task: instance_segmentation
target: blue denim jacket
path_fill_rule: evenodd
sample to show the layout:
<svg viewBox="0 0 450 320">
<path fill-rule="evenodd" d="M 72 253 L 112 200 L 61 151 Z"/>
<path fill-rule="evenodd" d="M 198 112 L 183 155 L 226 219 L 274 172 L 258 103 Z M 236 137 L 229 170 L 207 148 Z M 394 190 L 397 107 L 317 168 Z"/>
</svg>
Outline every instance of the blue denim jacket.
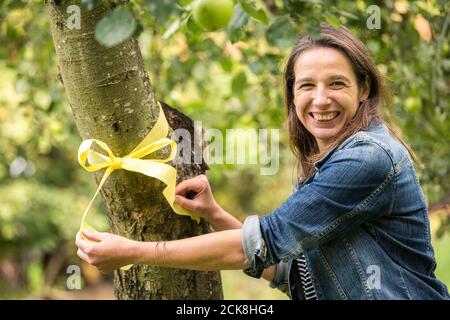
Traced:
<svg viewBox="0 0 450 320">
<path fill-rule="evenodd" d="M 402 144 L 390 134 L 386 126 L 377 120 L 373 120 L 367 131 L 360 131 L 347 139 L 315 164 L 315 174 L 299 186 L 297 190 L 279 207 L 270 214 L 260 217 L 253 215 L 244 221 L 242 241 L 244 252 L 251 265 L 245 272 L 249 275 L 259 278 L 264 268 L 277 264 L 277 274 L 270 286 L 277 287 L 295 300 L 298 282 L 295 278 L 296 272 L 291 272 L 292 262 L 302 251 L 305 255 L 317 294 L 319 299 L 450 299 L 446 286 L 434 276 L 436 265 L 431 239 L 426 201 L 416 176 L 411 158 Z"/>
</svg>

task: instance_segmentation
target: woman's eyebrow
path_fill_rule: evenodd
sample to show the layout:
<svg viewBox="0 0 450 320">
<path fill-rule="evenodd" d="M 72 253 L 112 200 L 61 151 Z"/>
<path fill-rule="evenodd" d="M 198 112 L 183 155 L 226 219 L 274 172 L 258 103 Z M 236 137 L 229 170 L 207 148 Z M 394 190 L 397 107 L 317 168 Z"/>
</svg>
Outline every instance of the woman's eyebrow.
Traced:
<svg viewBox="0 0 450 320">
<path fill-rule="evenodd" d="M 351 82 L 348 78 L 343 75 L 333 75 L 328 79 L 333 80 L 343 80 L 349 82 Z"/>
<path fill-rule="evenodd" d="M 341 80 L 352 83 L 351 82 L 350 79 L 343 75 L 335 74 L 337 75 L 333 75 L 328 78 L 330 80 Z M 302 78 L 298 78 L 295 82 L 295 86 L 296 85 L 301 82 L 310 82 L 314 81 L 312 77 L 300 77 Z"/>
<path fill-rule="evenodd" d="M 295 81 L 295 85 L 296 85 L 301 82 L 308 82 L 306 81 L 312 82 L 313 80 L 313 78 L 309 77 L 301 77 L 303 78 L 299 78 Z"/>
</svg>

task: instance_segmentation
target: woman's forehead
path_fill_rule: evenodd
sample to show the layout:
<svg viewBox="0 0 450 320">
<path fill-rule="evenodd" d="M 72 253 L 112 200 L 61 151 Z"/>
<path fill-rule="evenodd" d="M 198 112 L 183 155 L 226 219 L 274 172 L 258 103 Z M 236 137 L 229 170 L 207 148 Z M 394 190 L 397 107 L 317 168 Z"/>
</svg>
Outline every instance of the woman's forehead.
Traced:
<svg viewBox="0 0 450 320">
<path fill-rule="evenodd" d="M 303 77 L 310 78 L 315 78 L 318 76 L 322 76 L 333 77 L 337 75 L 354 78 L 355 76 L 349 59 L 340 51 L 336 49 L 327 47 L 317 47 L 306 50 L 297 57 L 294 67 L 295 78 Z"/>
</svg>

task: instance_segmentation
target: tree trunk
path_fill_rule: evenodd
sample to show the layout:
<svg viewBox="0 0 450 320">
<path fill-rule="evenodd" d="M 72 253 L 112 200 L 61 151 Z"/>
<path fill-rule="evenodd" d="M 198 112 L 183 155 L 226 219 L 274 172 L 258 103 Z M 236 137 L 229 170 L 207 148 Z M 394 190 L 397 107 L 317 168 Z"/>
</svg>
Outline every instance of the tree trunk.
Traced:
<svg viewBox="0 0 450 320">
<path fill-rule="evenodd" d="M 131 38 L 111 48 L 106 48 L 97 43 L 94 34 L 96 24 L 110 8 L 103 3 L 90 11 L 85 10 L 80 1 L 46 1 L 51 24 L 53 39 L 61 76 L 81 139 L 93 138 L 101 140 L 107 143 L 115 155 L 120 156 L 127 154 L 143 139 L 153 126 L 158 116 L 158 108 L 150 81 L 144 67 L 142 56 L 136 39 Z M 102 195 L 108 211 L 108 216 L 112 232 L 133 239 L 143 241 L 171 240 L 203 234 L 210 230 L 208 225 L 203 221 L 199 224 L 187 217 L 174 214 L 161 192 L 165 186 L 159 181 L 140 174 L 117 169 L 109 178 L 102 189 Z M 223 299 L 219 272 L 204 272 L 154 267 L 146 265 L 135 265 L 128 271 L 116 270 L 114 280 L 115 294 L 118 299 Z M 163 103 L 166 116 L 172 129 L 182 127 L 190 131 L 193 137 L 193 121 Z M 207 165 L 181 164 L 176 166 L 178 172 L 177 183 L 183 180 L 205 172 Z M 81 28 L 71 30 L 65 26 L 68 15 L 65 8 L 73 3 L 81 9 Z M 96 173 L 97 184 L 100 180 L 103 171 Z"/>
</svg>

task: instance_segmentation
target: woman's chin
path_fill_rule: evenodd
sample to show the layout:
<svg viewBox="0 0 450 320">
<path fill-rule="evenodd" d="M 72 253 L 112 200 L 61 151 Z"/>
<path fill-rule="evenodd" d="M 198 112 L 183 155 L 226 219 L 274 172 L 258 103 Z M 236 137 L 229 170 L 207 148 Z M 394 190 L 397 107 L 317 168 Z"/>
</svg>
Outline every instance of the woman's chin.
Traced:
<svg viewBox="0 0 450 320">
<path fill-rule="evenodd" d="M 310 131 L 313 136 L 317 139 L 325 141 L 330 141 L 330 142 L 334 141 L 337 137 L 337 135 L 341 129 L 340 127 L 338 128 L 315 128 Z"/>
</svg>

